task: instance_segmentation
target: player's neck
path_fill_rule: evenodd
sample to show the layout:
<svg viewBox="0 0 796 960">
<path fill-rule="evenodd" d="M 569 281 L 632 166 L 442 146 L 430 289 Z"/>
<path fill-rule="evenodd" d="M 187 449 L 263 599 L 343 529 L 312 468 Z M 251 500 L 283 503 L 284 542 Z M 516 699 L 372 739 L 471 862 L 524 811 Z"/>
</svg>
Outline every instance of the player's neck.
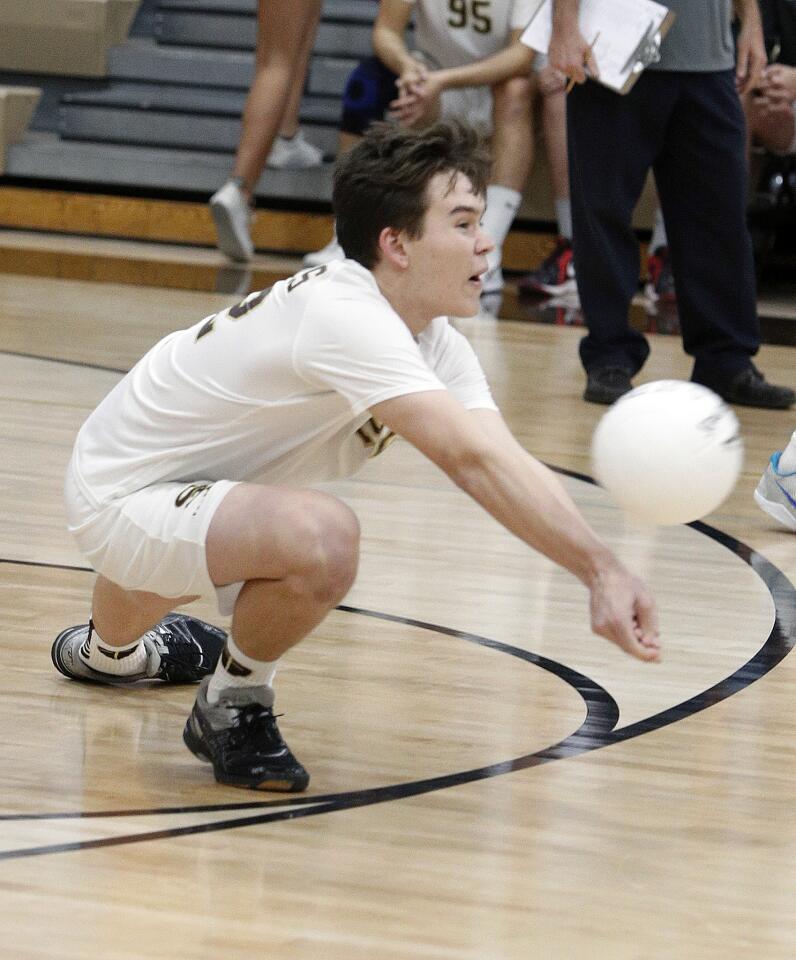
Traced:
<svg viewBox="0 0 796 960">
<path fill-rule="evenodd" d="M 436 314 L 431 311 L 428 305 L 418 298 L 417 294 L 406 281 L 406 276 L 386 269 L 379 263 L 372 271 L 380 291 L 391 306 L 406 324 L 412 334 L 416 337 L 427 327 Z"/>
</svg>

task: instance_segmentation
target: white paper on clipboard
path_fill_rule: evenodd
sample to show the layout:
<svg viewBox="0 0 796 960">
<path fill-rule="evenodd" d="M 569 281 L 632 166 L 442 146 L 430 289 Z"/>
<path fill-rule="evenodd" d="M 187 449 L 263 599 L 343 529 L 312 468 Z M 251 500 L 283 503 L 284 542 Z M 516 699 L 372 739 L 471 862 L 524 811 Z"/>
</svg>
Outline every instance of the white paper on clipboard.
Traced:
<svg viewBox="0 0 796 960">
<path fill-rule="evenodd" d="M 633 85 L 644 68 L 658 59 L 661 41 L 674 21 L 675 14 L 665 6 L 652 0 L 581 0 L 579 17 L 580 31 L 589 45 L 596 39 L 592 50 L 599 68 L 599 82 L 620 93 L 626 93 Z M 543 53 L 547 53 L 552 33 L 552 0 L 542 0 L 520 39 L 523 44 Z"/>
</svg>

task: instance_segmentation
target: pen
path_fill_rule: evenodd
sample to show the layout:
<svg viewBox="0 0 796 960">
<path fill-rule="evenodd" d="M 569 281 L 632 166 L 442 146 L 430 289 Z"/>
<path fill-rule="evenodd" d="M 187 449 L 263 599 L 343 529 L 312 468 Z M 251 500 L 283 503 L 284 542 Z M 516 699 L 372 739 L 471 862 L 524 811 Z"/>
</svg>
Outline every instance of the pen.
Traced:
<svg viewBox="0 0 796 960">
<path fill-rule="evenodd" d="M 594 38 L 589 46 L 588 46 L 584 56 L 584 64 L 592 52 L 600 36 L 600 31 L 597 31 Z M 574 78 L 570 78 L 565 89 L 565 94 L 569 94 L 573 88 L 576 82 Z"/>
</svg>

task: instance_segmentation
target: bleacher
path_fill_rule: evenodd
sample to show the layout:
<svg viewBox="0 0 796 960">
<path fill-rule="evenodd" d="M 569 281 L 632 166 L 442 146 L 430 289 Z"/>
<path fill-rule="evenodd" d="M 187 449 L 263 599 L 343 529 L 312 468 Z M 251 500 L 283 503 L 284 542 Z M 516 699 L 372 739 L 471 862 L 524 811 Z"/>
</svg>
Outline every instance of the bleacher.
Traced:
<svg viewBox="0 0 796 960">
<path fill-rule="evenodd" d="M 57 0 L 3 0 L 12 13 L 0 40 L 0 87 L 16 104 L 16 124 L 3 124 L 0 112 L 0 152 L 5 154 L 5 172 L 0 184 L 0 227 L 55 230 L 212 245 L 212 229 L 203 205 L 229 174 L 240 131 L 240 118 L 253 70 L 257 24 L 255 0 Z M 306 136 L 332 158 L 336 147 L 341 93 L 348 74 L 359 58 L 369 53 L 377 0 L 325 0 L 299 116 Z M 257 249 L 296 253 L 324 244 L 330 232 L 331 163 L 317 170 L 265 170 L 255 192 L 260 209 L 296 212 L 306 219 L 286 225 L 267 223 L 261 215 L 253 229 Z M 533 173 L 514 229 L 503 252 L 507 269 L 531 269 L 554 243 L 554 215 L 544 148 L 537 143 Z M 149 231 L 153 215 L 145 212 L 107 233 L 95 224 L 107 220 L 114 197 L 194 205 Z M 81 212 L 74 223 L 38 214 L 49 204 L 53 191 L 72 191 L 74 202 L 55 206 Z M 649 226 L 651 204 L 647 198 L 637 213 L 637 226 Z M 42 92 L 26 130 L 21 120 L 37 89 Z"/>
<path fill-rule="evenodd" d="M 111 32 L 104 56 L 104 75 L 101 79 L 97 54 L 109 32 L 96 29 L 90 57 L 76 47 L 70 61 L 48 43 L 18 43 L 16 57 L 0 56 L 0 84 L 7 87 L 40 87 L 43 93 L 25 138 L 7 149 L 6 174 L 19 180 L 42 180 L 196 195 L 213 191 L 228 173 L 240 131 L 240 117 L 251 77 L 256 33 L 256 1 L 248 0 L 143 0 L 134 17 L 126 40 Z M 355 61 L 370 49 L 370 31 L 377 4 L 374 0 L 326 0 L 301 110 L 301 121 L 309 138 L 329 154 L 334 154 L 342 86 Z M 260 183 L 257 196 L 302 201 L 329 201 L 329 169 L 318 171 L 269 171 Z M 99 7 L 99 0 L 67 0 L 75 6 Z M 28 22 L 28 36 L 35 35 L 38 25 Z M 36 5 L 57 0 L 35 0 Z M 107 0 L 110 9 L 118 0 Z"/>
</svg>

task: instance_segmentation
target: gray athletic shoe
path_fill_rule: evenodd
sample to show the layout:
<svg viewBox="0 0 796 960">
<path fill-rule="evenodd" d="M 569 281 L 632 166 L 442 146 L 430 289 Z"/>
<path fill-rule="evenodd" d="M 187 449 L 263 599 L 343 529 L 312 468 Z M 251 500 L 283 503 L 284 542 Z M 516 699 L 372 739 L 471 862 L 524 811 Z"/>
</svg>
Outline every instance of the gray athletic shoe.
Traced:
<svg viewBox="0 0 796 960">
<path fill-rule="evenodd" d="M 184 728 L 183 739 L 189 750 L 201 760 L 212 763 L 216 780 L 221 783 L 244 788 L 285 792 L 303 791 L 309 785 L 309 774 L 288 748 L 279 731 L 273 711 L 274 693 L 269 686 L 230 688 L 223 690 L 216 705 L 207 702 L 207 689 L 211 678 L 207 678 L 201 683 L 194 706 Z"/>
<path fill-rule="evenodd" d="M 250 235 L 250 225 L 252 217 L 252 210 L 241 189 L 241 182 L 236 178 L 231 178 L 209 199 L 210 207 L 216 228 L 219 248 L 231 259 L 237 261 L 249 261 L 253 256 L 254 248 Z"/>
<path fill-rule="evenodd" d="M 80 649 L 89 639 L 92 623 L 75 626 L 62 631 L 54 641 L 51 652 L 53 664 L 65 676 L 71 679 L 117 686 L 124 686 L 144 680 L 160 680 L 167 683 L 194 683 L 213 673 L 227 637 L 226 632 L 195 617 L 183 614 L 170 614 L 144 635 L 143 640 L 147 655 L 147 666 L 142 672 L 128 676 L 119 676 L 98 671 L 90 667 L 80 656 Z"/>
<path fill-rule="evenodd" d="M 796 472 L 784 474 L 780 472 L 779 467 L 781 452 L 775 452 L 771 457 L 768 465 L 759 482 L 754 494 L 755 500 L 760 508 L 789 529 L 796 532 Z"/>
</svg>

